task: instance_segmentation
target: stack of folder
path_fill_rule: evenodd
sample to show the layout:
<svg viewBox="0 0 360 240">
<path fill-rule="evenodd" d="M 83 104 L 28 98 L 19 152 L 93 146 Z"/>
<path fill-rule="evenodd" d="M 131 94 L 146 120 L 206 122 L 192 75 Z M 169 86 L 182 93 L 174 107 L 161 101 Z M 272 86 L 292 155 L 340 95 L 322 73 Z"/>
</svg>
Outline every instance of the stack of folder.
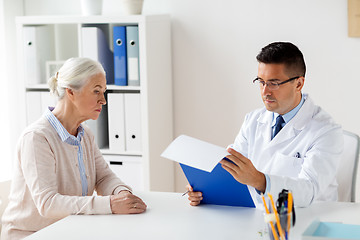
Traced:
<svg viewBox="0 0 360 240">
<path fill-rule="evenodd" d="M 138 30 L 138 26 L 113 26 L 113 46 L 114 52 L 112 52 L 108 43 L 108 36 L 109 36 L 107 26 L 98 25 L 94 26 L 82 26 L 82 56 L 90 58 L 100 62 L 103 66 L 106 73 L 107 84 L 113 84 L 121 86 L 140 86 L 139 57 Z"/>
<path fill-rule="evenodd" d="M 108 85 L 131 86 L 140 86 L 139 57 L 138 32 L 138 26 L 113 26 L 113 51 L 109 47 L 110 32 L 109 25 L 103 24 L 84 24 L 81 29 L 81 56 L 93 59 L 101 63 L 106 73 L 106 80 Z M 140 94 L 132 94 L 110 93 L 106 95 L 108 104 L 103 106 L 103 110 L 97 120 L 88 120 L 87 123 L 91 129 L 95 136 L 95 140 L 100 148 L 108 148 L 112 151 L 117 152 L 141 152 L 140 117 Z"/>
<path fill-rule="evenodd" d="M 140 86 L 139 65 L 139 57 L 138 34 L 138 26 L 114 26 L 113 29 L 114 60 L 115 85 L 124 86 Z"/>
<path fill-rule="evenodd" d="M 102 112 L 97 120 L 87 120 L 86 123 L 90 128 L 95 137 L 95 141 L 101 149 L 108 149 L 114 153 L 123 153 L 130 152 L 139 154 L 142 150 L 141 118 L 141 97 L 140 93 L 109 93 L 107 95 L 107 104 L 103 106 Z"/>
<path fill-rule="evenodd" d="M 108 93 L 108 109 L 109 137 L 109 150 L 113 152 L 141 152 L 142 148 L 141 139 L 141 97 L 139 93 Z"/>
</svg>

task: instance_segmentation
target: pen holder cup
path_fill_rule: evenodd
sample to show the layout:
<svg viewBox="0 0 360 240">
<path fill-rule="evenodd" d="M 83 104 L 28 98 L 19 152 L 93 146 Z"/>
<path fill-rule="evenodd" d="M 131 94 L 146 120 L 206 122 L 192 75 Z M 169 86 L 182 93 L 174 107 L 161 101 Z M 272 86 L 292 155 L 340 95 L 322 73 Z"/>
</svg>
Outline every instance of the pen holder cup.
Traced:
<svg viewBox="0 0 360 240">
<path fill-rule="evenodd" d="M 290 238 L 290 230 L 292 226 L 292 214 L 290 213 L 278 214 L 279 220 L 278 222 L 277 218 L 274 213 L 269 213 L 271 214 L 264 214 L 264 218 L 266 225 L 266 231 L 268 234 L 270 240 L 284 240 L 282 239 L 289 240 Z"/>
</svg>

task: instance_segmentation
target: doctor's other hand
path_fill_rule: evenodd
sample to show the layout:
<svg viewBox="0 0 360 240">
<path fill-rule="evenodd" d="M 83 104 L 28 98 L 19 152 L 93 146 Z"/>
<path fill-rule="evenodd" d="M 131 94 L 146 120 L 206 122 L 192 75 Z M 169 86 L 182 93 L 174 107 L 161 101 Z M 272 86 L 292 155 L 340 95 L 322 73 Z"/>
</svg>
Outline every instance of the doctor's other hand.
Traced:
<svg viewBox="0 0 360 240">
<path fill-rule="evenodd" d="M 202 199 L 203 199 L 202 194 L 201 192 L 194 192 L 192 187 L 189 185 L 187 185 L 188 195 L 189 197 L 188 198 L 190 202 L 190 205 L 195 206 L 199 205 Z"/>
<path fill-rule="evenodd" d="M 138 197 L 134 195 L 130 192 L 125 190 L 126 191 L 122 191 L 118 194 L 110 196 L 110 204 L 111 210 L 113 214 L 132 214 L 141 213 L 145 211 L 147 207 L 147 205 Z"/>
<path fill-rule="evenodd" d="M 264 174 L 256 169 L 250 160 L 232 148 L 228 148 L 227 150 L 231 155 L 226 156 L 227 160 L 228 159 L 232 161 L 228 161 L 225 159 L 221 160 L 220 162 L 223 168 L 227 171 L 239 182 L 253 187 L 259 191 L 264 193 L 266 188 L 266 179 Z"/>
</svg>

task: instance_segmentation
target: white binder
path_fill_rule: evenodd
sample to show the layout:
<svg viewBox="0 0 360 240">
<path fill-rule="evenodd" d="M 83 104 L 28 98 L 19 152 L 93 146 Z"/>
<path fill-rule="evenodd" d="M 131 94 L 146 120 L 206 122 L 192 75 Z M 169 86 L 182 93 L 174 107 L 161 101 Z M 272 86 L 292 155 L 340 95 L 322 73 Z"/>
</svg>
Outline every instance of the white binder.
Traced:
<svg viewBox="0 0 360 240">
<path fill-rule="evenodd" d="M 128 77 L 128 85 L 131 86 L 139 86 L 140 84 L 139 60 L 139 53 L 138 30 L 138 26 L 127 26 L 126 29 L 126 35 L 127 51 L 127 55 Z"/>
<path fill-rule="evenodd" d="M 102 110 L 97 120 L 94 120 L 90 119 L 86 121 L 85 122 L 91 130 L 95 138 L 95 141 L 100 149 L 109 147 L 108 125 L 108 116 L 107 105 L 102 105 Z"/>
<path fill-rule="evenodd" d="M 122 93 L 108 93 L 107 98 L 108 96 L 107 106 L 108 104 L 108 112 L 109 134 L 109 150 L 116 152 L 125 152 L 125 125 L 124 94 Z"/>
<path fill-rule="evenodd" d="M 53 96 L 49 93 L 51 92 L 44 91 L 40 93 L 41 95 L 41 105 L 42 113 L 49 107 L 55 107 L 55 106 L 57 102 L 56 97 Z"/>
<path fill-rule="evenodd" d="M 45 91 L 30 91 L 26 92 L 26 102 L 27 108 L 26 106 L 27 114 L 27 125 L 28 125 L 39 119 L 45 111 L 49 106 L 54 107 L 55 107 L 56 103 L 56 98 L 52 96 L 49 92 Z"/>
<path fill-rule="evenodd" d="M 82 41 L 81 43 L 82 57 L 85 57 L 90 58 L 97 61 L 99 60 L 99 54 L 98 50 L 99 46 L 98 40 L 98 36 L 100 29 L 99 29 L 95 27 L 82 27 L 81 32 L 82 33 L 81 37 Z"/>
<path fill-rule="evenodd" d="M 125 94 L 124 93 L 125 101 L 125 121 L 126 151 L 134 152 L 139 152 L 142 150 L 141 139 L 141 113 L 140 94 L 138 93 L 135 94 L 129 93 Z"/>
<path fill-rule="evenodd" d="M 45 83 L 50 76 L 46 76 L 46 61 L 55 60 L 54 41 L 54 32 L 53 28 L 49 25 L 42 26 L 29 26 L 23 27 L 23 37 L 24 59 L 24 72 L 26 81 L 26 85 L 31 85 Z"/>
<path fill-rule="evenodd" d="M 26 108 L 27 114 L 26 118 L 27 125 L 28 125 L 36 121 L 41 116 L 42 112 L 41 96 L 40 92 L 26 92 L 26 103 L 27 107 Z"/>
<path fill-rule="evenodd" d="M 81 45 L 81 53 L 82 57 L 90 58 L 97 61 L 101 63 L 106 73 L 106 78 L 107 84 L 114 84 L 114 69 L 113 54 L 110 49 L 108 41 L 102 29 L 98 27 L 82 27 L 81 32 L 82 30 L 81 40 L 82 38 Z"/>
</svg>

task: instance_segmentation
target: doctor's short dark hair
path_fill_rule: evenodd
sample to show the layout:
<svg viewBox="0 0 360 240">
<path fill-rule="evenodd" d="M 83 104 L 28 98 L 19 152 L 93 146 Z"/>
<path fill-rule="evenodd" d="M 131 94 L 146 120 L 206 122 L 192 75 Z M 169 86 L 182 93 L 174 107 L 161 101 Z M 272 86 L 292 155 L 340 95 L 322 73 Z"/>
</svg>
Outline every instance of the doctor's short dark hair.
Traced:
<svg viewBox="0 0 360 240">
<path fill-rule="evenodd" d="M 256 58 L 259 63 L 272 64 L 285 64 L 285 72 L 289 77 L 300 76 L 305 76 L 306 71 L 306 67 L 303 55 L 299 48 L 293 44 L 289 42 L 274 42 L 262 48 L 260 52 Z"/>
</svg>

